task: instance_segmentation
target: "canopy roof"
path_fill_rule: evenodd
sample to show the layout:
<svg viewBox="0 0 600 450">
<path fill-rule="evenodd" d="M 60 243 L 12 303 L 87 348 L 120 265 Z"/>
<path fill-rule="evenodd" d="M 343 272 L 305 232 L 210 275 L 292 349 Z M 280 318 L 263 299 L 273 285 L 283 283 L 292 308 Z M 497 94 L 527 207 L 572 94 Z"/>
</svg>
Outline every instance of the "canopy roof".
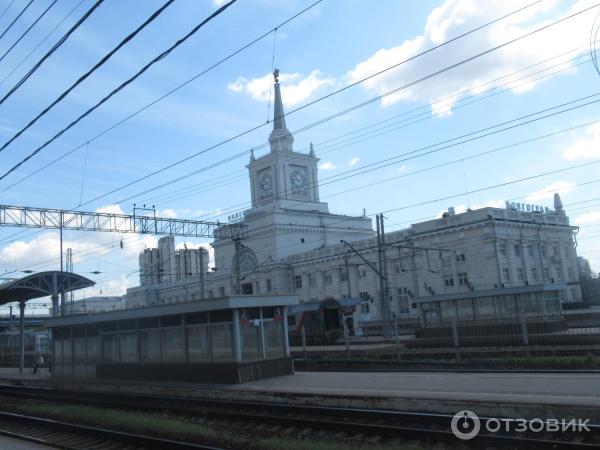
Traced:
<svg viewBox="0 0 600 450">
<path fill-rule="evenodd" d="M 12 302 L 29 300 L 42 297 L 56 295 L 61 292 L 67 292 L 89 287 L 93 286 L 96 283 L 76 273 L 55 271 L 48 271 L 31 274 L 25 277 L 0 284 L 0 305 Z"/>
</svg>

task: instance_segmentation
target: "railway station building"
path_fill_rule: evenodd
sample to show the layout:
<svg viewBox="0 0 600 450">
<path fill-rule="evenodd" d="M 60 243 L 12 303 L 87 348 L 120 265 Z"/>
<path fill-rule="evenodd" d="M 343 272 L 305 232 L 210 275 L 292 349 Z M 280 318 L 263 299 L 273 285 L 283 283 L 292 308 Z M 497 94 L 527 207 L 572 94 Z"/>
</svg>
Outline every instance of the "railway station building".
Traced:
<svg viewBox="0 0 600 450">
<path fill-rule="evenodd" d="M 385 319 L 419 320 L 422 325 L 441 323 L 453 317 L 476 320 L 480 318 L 506 318 L 519 312 L 541 315 L 559 313 L 564 302 L 581 302 L 575 238 L 577 227 L 571 226 L 559 196 L 555 195 L 553 208 L 509 202 L 503 207 L 488 207 L 457 213 L 451 207 L 440 217 L 385 234 L 384 266 L 378 265 L 378 243 L 371 219 L 365 215 L 351 216 L 332 213 L 319 196 L 317 151 L 311 144 L 309 153 L 296 152 L 293 147 L 294 138 L 286 126 L 279 83 L 276 77 L 273 128 L 269 138 L 270 152 L 260 157 L 251 154 L 248 166 L 252 206 L 234 219 L 242 222 L 246 230 L 243 239 L 215 239 L 213 243 L 215 271 L 209 273 L 206 268 L 185 277 L 157 282 L 158 276 L 141 255 L 142 284 L 127 291 L 127 307 L 137 307 L 208 300 L 233 295 L 296 295 L 301 303 L 315 305 L 311 310 L 325 323 L 327 311 L 337 307 L 339 314 L 338 327 L 350 318 L 351 326 L 359 334 L 362 324 Z M 173 250 L 165 252 L 160 245 L 155 257 L 170 261 Z M 383 296 L 378 271 L 387 273 L 387 284 Z M 290 317 L 290 329 L 297 325 Z"/>
</svg>

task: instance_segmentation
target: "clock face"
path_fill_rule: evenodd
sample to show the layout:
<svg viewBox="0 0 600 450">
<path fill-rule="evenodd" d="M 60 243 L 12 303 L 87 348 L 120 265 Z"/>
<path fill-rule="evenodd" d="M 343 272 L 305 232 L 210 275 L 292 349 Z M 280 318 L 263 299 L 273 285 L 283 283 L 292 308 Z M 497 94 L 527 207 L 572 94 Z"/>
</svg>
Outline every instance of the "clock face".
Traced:
<svg viewBox="0 0 600 450">
<path fill-rule="evenodd" d="M 303 167 L 296 166 L 291 168 L 290 174 L 290 178 L 292 193 L 301 193 L 303 194 L 307 192 L 307 168 Z"/>
<path fill-rule="evenodd" d="M 261 199 L 269 197 L 273 195 L 273 178 L 270 172 L 261 172 L 258 177 L 259 189 L 259 195 Z"/>
</svg>

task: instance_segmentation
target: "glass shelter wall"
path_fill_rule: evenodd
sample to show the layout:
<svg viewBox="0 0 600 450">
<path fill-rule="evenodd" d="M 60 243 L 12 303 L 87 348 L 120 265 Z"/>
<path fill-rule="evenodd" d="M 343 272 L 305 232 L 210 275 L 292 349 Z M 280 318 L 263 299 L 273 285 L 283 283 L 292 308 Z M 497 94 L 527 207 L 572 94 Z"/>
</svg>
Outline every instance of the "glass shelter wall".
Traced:
<svg viewBox="0 0 600 450">
<path fill-rule="evenodd" d="M 101 323 L 92 325 L 54 328 L 54 365 L 60 375 L 93 373 L 87 367 L 102 363 L 108 364 L 153 363 L 182 363 L 248 361 L 282 357 L 286 355 L 283 317 L 279 308 L 252 308 L 239 311 L 239 327 L 234 324 L 235 310 L 226 310 Z M 239 358 L 236 359 L 236 345 L 239 345 Z"/>
<path fill-rule="evenodd" d="M 481 320 L 515 320 L 524 317 L 550 318 L 562 315 L 561 304 L 561 290 L 553 291 L 510 294 L 481 297 L 425 302 L 420 305 L 425 326 L 449 325 L 455 322 L 467 322 Z"/>
</svg>

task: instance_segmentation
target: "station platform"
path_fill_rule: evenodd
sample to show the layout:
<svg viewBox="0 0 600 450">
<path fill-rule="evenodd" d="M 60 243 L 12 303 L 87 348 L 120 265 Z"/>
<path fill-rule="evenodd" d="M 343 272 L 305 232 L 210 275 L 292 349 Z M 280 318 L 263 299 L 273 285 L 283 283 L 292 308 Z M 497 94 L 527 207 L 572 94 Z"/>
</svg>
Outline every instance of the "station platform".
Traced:
<svg viewBox="0 0 600 450">
<path fill-rule="evenodd" d="M 83 379 L 54 380 L 46 374 L 27 373 L 19 375 L 17 369 L 0 369 L 0 383 L 40 386 L 52 386 L 62 389 L 175 396 L 312 405 L 383 409 L 453 414 L 464 409 L 474 411 L 477 415 L 494 417 L 503 416 L 531 418 L 535 417 L 564 419 L 571 418 L 590 418 L 592 423 L 600 424 L 600 375 L 592 373 L 534 373 L 392 372 L 304 372 L 234 385 L 198 384 L 186 383 L 122 381 L 112 380 L 101 383 L 97 380 Z"/>
</svg>

